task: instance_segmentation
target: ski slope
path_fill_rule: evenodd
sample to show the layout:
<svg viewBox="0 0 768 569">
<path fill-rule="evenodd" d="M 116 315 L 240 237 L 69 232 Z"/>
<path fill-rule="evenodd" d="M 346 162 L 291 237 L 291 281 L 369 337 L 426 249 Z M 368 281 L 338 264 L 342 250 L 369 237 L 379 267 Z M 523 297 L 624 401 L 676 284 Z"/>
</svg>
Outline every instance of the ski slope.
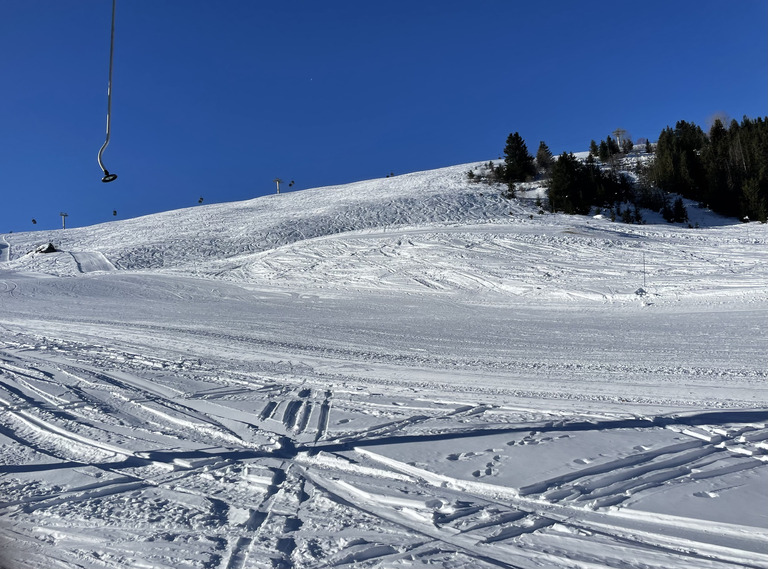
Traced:
<svg viewBox="0 0 768 569">
<path fill-rule="evenodd" d="M 200 207 L 84 228 L 2 235 L 0 244 L 0 567 L 38 569 L 56 567 L 250 568 L 407 567 L 496 568 L 768 568 L 768 374 L 765 363 L 768 316 L 768 227 L 734 222 L 689 205 L 693 228 L 663 223 L 646 211 L 647 225 L 623 225 L 603 218 L 539 214 L 533 199 L 542 190 L 532 184 L 515 201 L 501 198 L 501 188 L 468 183 L 465 166 Z M 51 241 L 57 253 L 32 252 Z"/>
</svg>

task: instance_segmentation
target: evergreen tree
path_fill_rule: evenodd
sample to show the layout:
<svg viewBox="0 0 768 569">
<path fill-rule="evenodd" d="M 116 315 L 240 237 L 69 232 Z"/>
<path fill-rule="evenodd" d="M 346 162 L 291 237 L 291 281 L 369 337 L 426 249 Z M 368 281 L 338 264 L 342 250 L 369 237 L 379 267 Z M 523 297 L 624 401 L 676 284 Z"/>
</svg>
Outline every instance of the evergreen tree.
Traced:
<svg viewBox="0 0 768 569">
<path fill-rule="evenodd" d="M 549 173 L 550 170 L 554 161 L 553 156 L 550 150 L 544 141 L 540 141 L 540 144 L 536 154 L 536 163 L 540 171 L 546 174 Z"/>
<path fill-rule="evenodd" d="M 674 128 L 666 127 L 660 134 L 654 148 L 647 139 L 640 139 L 639 144 L 645 143 L 646 152 L 655 154 L 652 161 L 637 164 L 638 183 L 634 187 L 628 178 L 614 169 L 604 173 L 594 160 L 596 154 L 602 162 L 614 162 L 613 158 L 619 151 L 617 142 L 609 136 L 598 144 L 591 140 L 589 154 L 584 164 L 566 152 L 551 164 L 547 193 L 551 211 L 586 214 L 594 206 L 611 211 L 612 219 L 618 216 L 640 224 L 642 219 L 639 208 L 644 207 L 658 211 L 669 221 L 684 222 L 689 220 L 682 197 L 708 205 L 713 211 L 742 219 L 768 221 L 768 118 L 749 119 L 745 116 L 741 124 L 733 119 L 727 128 L 721 120 L 715 120 L 707 136 L 694 122 L 678 121 Z M 505 164 L 491 170 L 493 177 L 508 184 L 512 195 L 515 182 L 526 180 L 535 173 L 534 162 L 519 134 L 514 132 L 507 139 Z M 544 171 L 552 155 L 543 140 L 537 152 L 536 163 Z M 629 137 L 623 134 L 621 140 L 625 153 L 630 147 Z M 627 203 L 634 204 L 634 211 L 624 208 Z"/>
<path fill-rule="evenodd" d="M 760 182 L 756 177 L 745 180 L 742 186 L 742 194 L 744 206 L 744 211 L 748 212 L 741 219 L 754 220 L 758 220 L 764 222 L 768 221 L 768 192 L 765 191 L 765 184 L 761 192 Z"/>
<path fill-rule="evenodd" d="M 674 220 L 674 216 L 673 211 L 668 199 L 666 199 L 664 204 L 660 212 L 664 220 L 668 222 L 672 222 Z"/>
<path fill-rule="evenodd" d="M 504 150 L 505 172 L 505 179 L 508 185 L 512 188 L 515 182 L 522 182 L 535 175 L 534 159 L 529 153 L 526 144 L 517 131 L 508 136 L 506 145 Z"/>
<path fill-rule="evenodd" d="M 653 182 L 659 187 L 667 191 L 674 191 L 676 147 L 674 133 L 670 127 L 666 127 L 659 135 L 656 148 L 655 159 L 653 163 L 653 170 L 651 174 Z"/>
<path fill-rule="evenodd" d="M 605 140 L 601 140 L 598 152 L 598 156 L 601 162 L 607 162 L 610 156 L 609 149 L 608 145 Z"/>
<path fill-rule="evenodd" d="M 705 202 L 709 204 L 712 209 L 730 216 L 737 216 L 739 212 L 739 199 L 741 192 L 741 187 L 735 177 L 735 169 L 730 158 L 730 144 L 729 135 L 720 119 L 716 119 L 710 129 L 708 144 L 705 144 L 700 156 L 706 173 L 705 188 L 702 192 Z"/>
<path fill-rule="evenodd" d="M 620 152 L 619 144 L 609 135 L 606 140 L 606 142 L 609 152 L 609 156 L 612 156 Z"/>
<path fill-rule="evenodd" d="M 682 223 L 688 221 L 688 215 L 682 198 L 678 197 L 675 201 L 672 209 L 672 213 L 673 221 Z"/>
<path fill-rule="evenodd" d="M 590 172 L 575 157 L 572 153 L 564 153 L 552 164 L 550 180 L 548 184 L 547 193 L 551 212 L 562 211 L 569 214 L 588 214 L 594 201 L 595 185 L 590 182 Z"/>
<path fill-rule="evenodd" d="M 633 222 L 637 224 L 642 224 L 644 221 L 639 207 L 637 203 L 634 204 L 633 218 Z"/>
<path fill-rule="evenodd" d="M 659 137 L 656 149 L 656 156 L 652 176 L 655 183 L 665 191 L 677 193 L 694 200 L 705 201 L 704 189 L 705 185 L 705 172 L 699 155 L 707 140 L 702 130 L 696 125 L 679 120 L 674 130 L 668 127 L 663 130 Z"/>
</svg>

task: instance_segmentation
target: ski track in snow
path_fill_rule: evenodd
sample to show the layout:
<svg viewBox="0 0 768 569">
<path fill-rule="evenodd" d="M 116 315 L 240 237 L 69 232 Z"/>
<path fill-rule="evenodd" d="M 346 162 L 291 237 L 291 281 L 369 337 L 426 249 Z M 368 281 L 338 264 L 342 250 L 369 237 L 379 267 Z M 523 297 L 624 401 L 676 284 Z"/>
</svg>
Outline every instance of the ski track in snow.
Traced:
<svg viewBox="0 0 768 569">
<path fill-rule="evenodd" d="M 214 371 L 174 362 L 134 362 L 140 375 L 92 371 L 94 362 L 107 369 L 128 355 L 102 352 L 86 365 L 70 363 L 52 347 L 17 346 L 3 351 L 2 433 L 25 454 L 0 467 L 4 480 L 3 517 L 63 543 L 77 542 L 77 534 L 106 525 L 112 538 L 112 555 L 137 556 L 132 540 L 166 540 L 166 565 L 183 556 L 193 536 L 203 535 L 209 551 L 203 565 L 243 568 L 251 560 L 267 561 L 273 566 L 334 566 L 363 561 L 379 564 L 438 562 L 450 553 L 470 566 L 537 567 L 545 558 L 551 566 L 599 563 L 608 550 L 618 556 L 641 555 L 644 563 L 685 567 L 763 567 L 768 560 L 765 535 L 758 527 L 615 509 L 619 505 L 669 485 L 697 483 L 764 469 L 768 431 L 762 411 L 717 411 L 665 420 L 610 417 L 577 422 L 571 417 L 543 418 L 531 413 L 495 410 L 492 422 L 457 430 L 455 424 L 483 417 L 494 409 L 487 406 L 448 404 L 428 398 L 409 410 L 410 401 L 381 395 L 359 402 L 350 394 L 312 388 L 309 383 L 277 384 L 235 375 L 223 384 Z M 589 433 L 609 433 L 612 429 L 635 433 L 644 447 L 614 449 L 620 456 L 593 463 L 586 457 L 575 459 L 572 471 L 517 488 L 492 482 L 513 454 L 507 449 L 543 445 Z M 401 445 L 409 459 L 418 456 L 418 446 L 450 445 L 453 441 L 503 444 L 504 448 L 446 454 L 444 460 L 455 463 L 481 460 L 484 467 L 467 477 L 454 477 L 397 459 Z M 382 421 L 356 433 L 327 429 L 337 404 L 343 425 L 368 414 L 378 398 Z M 186 393 L 147 378 L 166 375 L 170 367 L 194 377 L 198 390 Z M 31 496 L 28 476 L 58 470 L 67 472 L 65 488 L 38 480 Z M 233 413 L 227 402 L 250 402 L 255 413 Z M 331 528 L 318 510 L 335 513 Z M 530 420 L 523 425 L 513 420 L 521 415 Z M 72 345 L 59 353 L 72 353 Z"/>
<path fill-rule="evenodd" d="M 701 213 L 702 230 L 663 225 L 627 226 L 596 219 L 537 215 L 532 197 L 509 202 L 491 188 L 466 184 L 463 167 L 169 213 L 82 229 L 2 236 L 0 249 L 0 568 L 182 567 L 211 569 L 367 567 L 701 569 L 768 568 L 768 373 L 765 368 L 768 265 L 766 226 L 738 225 Z M 25 253 L 46 239 L 56 243 L 59 254 Z"/>
</svg>

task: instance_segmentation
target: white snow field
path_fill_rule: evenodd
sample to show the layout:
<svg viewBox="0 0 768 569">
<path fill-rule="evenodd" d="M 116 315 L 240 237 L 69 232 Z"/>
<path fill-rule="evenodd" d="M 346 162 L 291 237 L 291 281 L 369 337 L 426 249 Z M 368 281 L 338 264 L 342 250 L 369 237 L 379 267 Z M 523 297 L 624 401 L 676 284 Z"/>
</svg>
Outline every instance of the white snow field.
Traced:
<svg viewBox="0 0 768 569">
<path fill-rule="evenodd" d="M 768 226 L 725 219 L 688 204 L 693 227 L 666 224 L 646 212 L 646 225 L 625 225 L 602 218 L 539 214 L 533 185 L 515 201 L 501 198 L 501 188 L 467 182 L 467 166 L 188 209 L 78 229 L 3 235 L 0 240 L 0 563 L 3 569 L 444 567 L 449 568 L 701 569 L 768 568 Z M 50 240 L 59 252 L 29 253 Z"/>
</svg>

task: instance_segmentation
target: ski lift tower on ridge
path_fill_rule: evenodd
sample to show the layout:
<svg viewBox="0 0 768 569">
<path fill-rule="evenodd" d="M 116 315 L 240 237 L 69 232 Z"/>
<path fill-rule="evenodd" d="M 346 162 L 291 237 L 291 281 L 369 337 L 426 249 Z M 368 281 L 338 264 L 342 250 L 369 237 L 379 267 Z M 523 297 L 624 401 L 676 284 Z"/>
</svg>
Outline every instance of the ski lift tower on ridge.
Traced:
<svg viewBox="0 0 768 569">
<path fill-rule="evenodd" d="M 284 182 L 279 178 L 276 178 L 272 181 L 276 183 L 277 187 L 277 194 L 281 193 L 280 192 L 280 184 Z"/>
</svg>

